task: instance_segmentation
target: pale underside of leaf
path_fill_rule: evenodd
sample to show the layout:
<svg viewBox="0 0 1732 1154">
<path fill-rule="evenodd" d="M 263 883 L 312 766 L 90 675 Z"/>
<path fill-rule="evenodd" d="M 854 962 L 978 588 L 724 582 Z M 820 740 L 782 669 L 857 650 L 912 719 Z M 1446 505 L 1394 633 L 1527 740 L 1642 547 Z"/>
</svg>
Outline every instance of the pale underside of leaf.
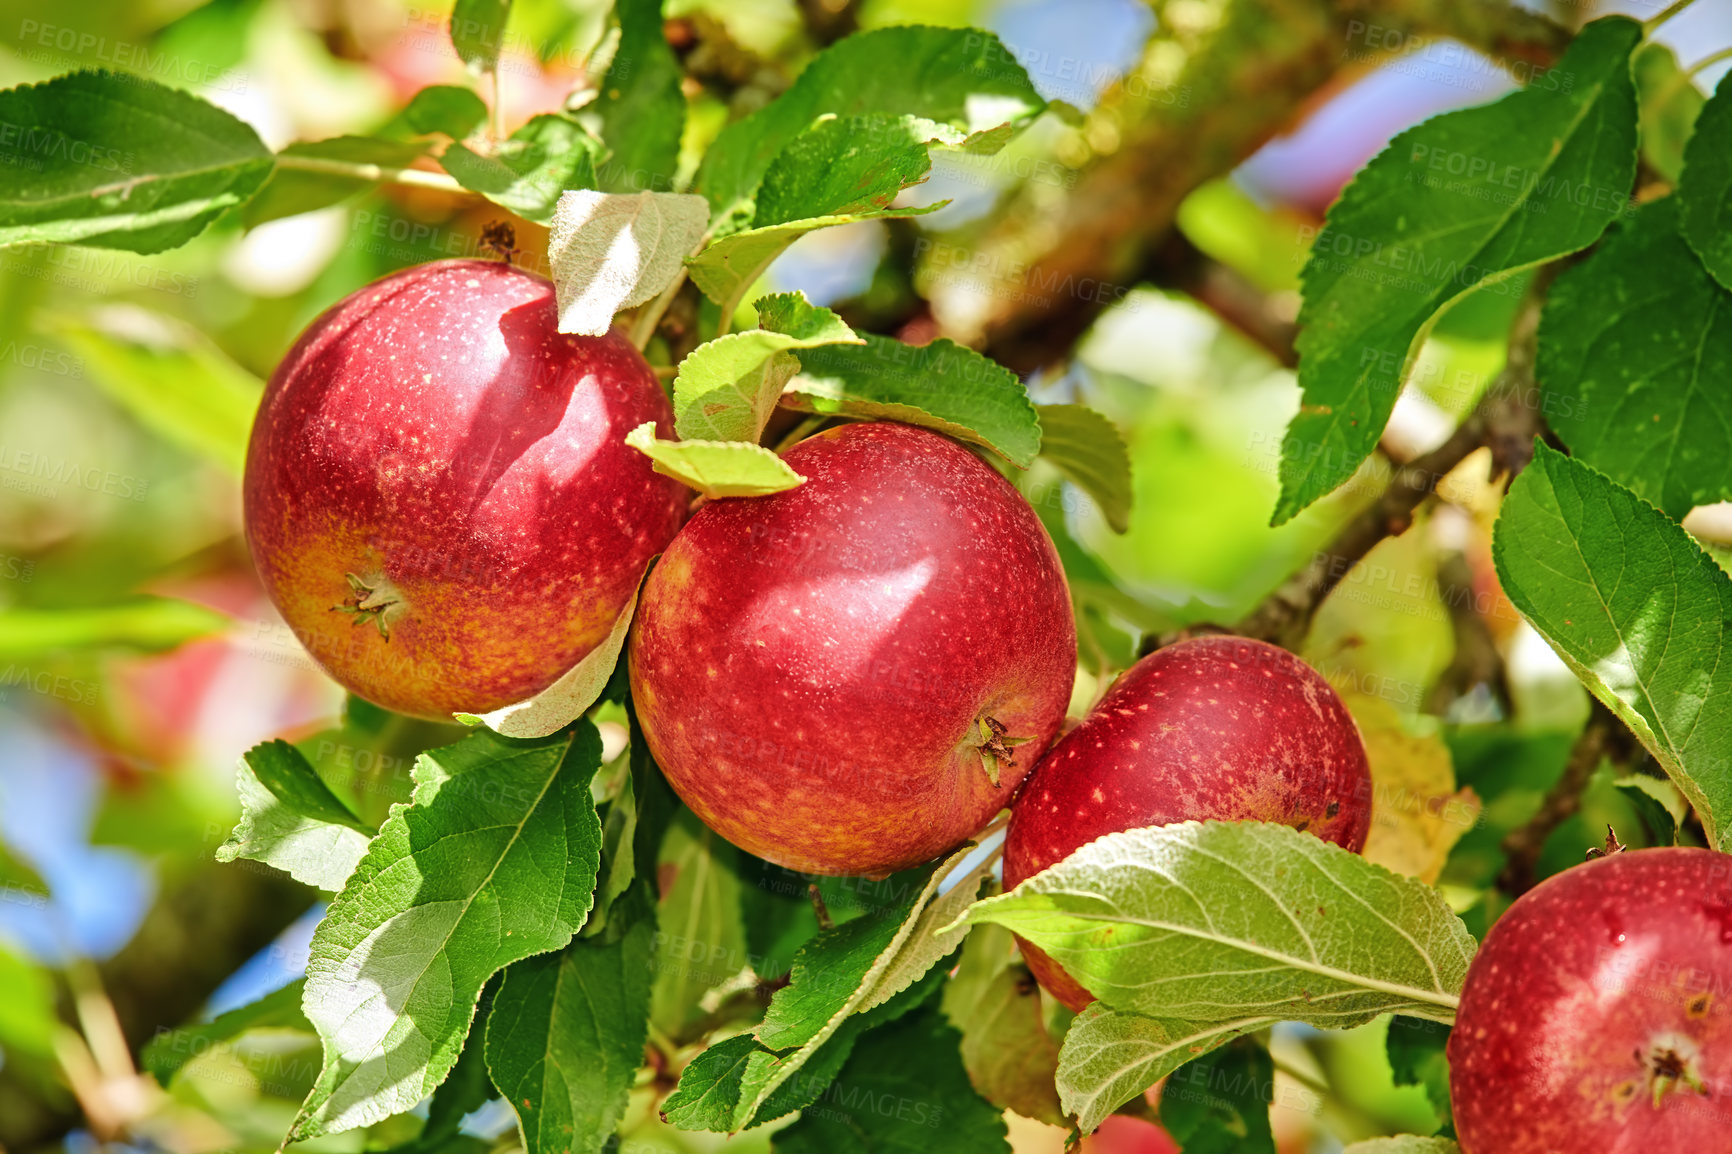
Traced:
<svg viewBox="0 0 1732 1154">
<path fill-rule="evenodd" d="M 701 197 L 669 193 L 612 194 L 577 189 L 561 195 L 552 221 L 549 250 L 559 309 L 559 331 L 587 335 L 606 334 L 618 310 L 644 303 L 664 291 L 681 270 L 684 258 L 695 249 L 704 233 L 708 216 L 708 203 Z"/>
<path fill-rule="evenodd" d="M 1451 1021 L 1474 941 L 1433 889 L 1279 824 L 1210 822 L 1131 830 L 1101 838 L 1002 896 L 972 906 L 969 919 L 997 921 L 1040 946 L 1095 995 L 1115 1008 L 1200 1023 L 1262 1016 L 1335 1025 L 1366 1021 L 1380 1013 L 1398 1012 Z"/>
<path fill-rule="evenodd" d="M 631 597 L 616 618 L 607 637 L 546 689 L 532 697 L 483 714 L 457 713 L 454 719 L 466 725 L 481 724 L 507 737 L 536 738 L 550 736 L 586 713 L 600 697 L 617 665 L 634 616 L 643 577 L 650 567 L 647 562 Z"/>
<path fill-rule="evenodd" d="M 1205 1024 L 1171 1023 L 1137 1014 L 1114 1011 L 1099 1001 L 1090 1004 L 1070 1025 L 1060 1051 L 1057 1082 L 1061 1105 L 1085 1134 L 1094 1131 L 1106 1117 L 1187 1062 L 1239 1036 L 1274 1024 L 1278 1017 L 1256 1016 Z"/>
<path fill-rule="evenodd" d="M 794 488 L 805 480 L 773 452 L 755 444 L 737 441 L 669 441 L 656 439 L 654 422 L 647 422 L 626 435 L 626 443 L 649 457 L 656 471 L 671 477 L 711 498 L 766 495 Z"/>
</svg>

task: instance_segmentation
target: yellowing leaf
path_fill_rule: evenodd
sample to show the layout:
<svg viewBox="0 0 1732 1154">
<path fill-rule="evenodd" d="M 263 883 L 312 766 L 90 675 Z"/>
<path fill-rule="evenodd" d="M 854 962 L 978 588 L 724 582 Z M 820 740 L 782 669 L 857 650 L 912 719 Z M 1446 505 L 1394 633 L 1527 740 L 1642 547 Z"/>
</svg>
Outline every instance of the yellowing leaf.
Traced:
<svg viewBox="0 0 1732 1154">
<path fill-rule="evenodd" d="M 1351 690 L 1342 695 L 1360 730 L 1370 763 L 1374 791 L 1371 827 L 1363 854 L 1367 860 L 1428 883 L 1435 883 L 1452 847 L 1477 821 L 1482 804 L 1470 788 L 1457 789 L 1450 753 L 1438 736 L 1416 736 L 1408 731 L 1399 712 L 1387 701 Z"/>
</svg>

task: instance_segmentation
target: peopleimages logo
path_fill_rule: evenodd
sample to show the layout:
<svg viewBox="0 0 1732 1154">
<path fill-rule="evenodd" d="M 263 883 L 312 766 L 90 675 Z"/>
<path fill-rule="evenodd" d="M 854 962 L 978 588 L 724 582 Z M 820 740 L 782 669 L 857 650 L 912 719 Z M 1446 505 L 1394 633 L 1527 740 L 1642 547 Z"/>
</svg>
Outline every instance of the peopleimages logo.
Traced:
<svg viewBox="0 0 1732 1154">
<path fill-rule="evenodd" d="M 44 59 L 45 54 L 58 53 L 77 62 L 104 64 L 123 70 L 122 79 L 130 72 L 152 79 L 198 86 L 208 89 L 246 94 L 249 79 L 245 73 L 151 49 L 147 44 L 116 40 L 91 32 L 25 18 L 21 22 L 18 38 L 26 57 L 41 63 L 55 63 Z"/>
<path fill-rule="evenodd" d="M 45 453 L 25 451 L 0 443 L 0 488 L 20 490 L 51 498 L 57 495 L 56 486 L 65 486 L 141 502 L 148 491 L 148 480 L 110 470 L 87 466 L 63 457 L 57 458 Z"/>
</svg>

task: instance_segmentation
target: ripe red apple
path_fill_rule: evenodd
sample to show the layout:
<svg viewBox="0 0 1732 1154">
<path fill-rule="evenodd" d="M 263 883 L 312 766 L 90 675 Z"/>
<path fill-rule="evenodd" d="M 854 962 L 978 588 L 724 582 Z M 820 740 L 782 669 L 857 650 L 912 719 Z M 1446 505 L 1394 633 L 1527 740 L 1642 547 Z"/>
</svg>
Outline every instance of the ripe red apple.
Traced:
<svg viewBox="0 0 1732 1154">
<path fill-rule="evenodd" d="M 676 791 L 704 822 L 739 847 L 790 869 L 818 874 L 880 876 L 930 860 L 979 829 L 1009 798 L 1062 721 L 1075 674 L 1075 636 L 1070 599 L 1057 555 L 1033 511 L 1009 483 L 963 447 L 938 434 L 900 424 L 870 423 L 832 429 L 799 443 L 784 456 L 804 484 L 767 497 L 721 499 L 703 506 L 673 542 L 646 582 L 630 648 L 632 693 L 648 744 Z"/>
<path fill-rule="evenodd" d="M 1719 1151 L 1727 1148 L 1732 1088 L 1732 857 L 1699 847 L 1617 852 L 1553 876 L 1520 898 L 1491 928 L 1469 969 L 1448 1053 L 1454 1122 L 1464 1154 L 1551 1154 L 1558 1151 L 1618 1154 Z"/>
<path fill-rule="evenodd" d="M 1084 1138 L 1081 1144 L 1081 1154 L 1181 1154 L 1180 1149 L 1163 1127 L 1148 1121 L 1123 1115 L 1112 1115 L 1105 1119 L 1097 1130 Z"/>
<path fill-rule="evenodd" d="M 323 669 L 356 694 L 392 710 L 427 717 L 492 710 L 542 691 L 606 637 L 648 561 L 676 533 L 689 495 L 622 442 L 626 431 L 653 418 L 666 436 L 671 409 L 649 366 L 618 333 L 594 339 L 558 333 L 552 284 L 502 262 L 450 259 L 401 271 L 354 293 L 315 320 L 278 367 L 265 392 L 251 437 L 244 482 L 246 532 L 264 587 L 290 627 Z"/>
<path fill-rule="evenodd" d="M 1113 832 L 1192 820 L 1263 821 L 1287 824 L 1358 852 L 1369 829 L 1372 789 L 1365 750 L 1352 718 L 1331 686 L 1313 668 L 1283 649 L 1244 638 L 1221 636 L 1188 640 L 1157 650 L 1122 675 L 1082 724 L 1062 738 L 1036 767 L 1013 810 L 1004 856 L 1004 883 L 1009 889 L 1091 842 Z M 1043 952 L 1023 941 L 1024 955 L 1040 983 L 1066 1006 L 1079 1011 L 1094 998 Z"/>
</svg>

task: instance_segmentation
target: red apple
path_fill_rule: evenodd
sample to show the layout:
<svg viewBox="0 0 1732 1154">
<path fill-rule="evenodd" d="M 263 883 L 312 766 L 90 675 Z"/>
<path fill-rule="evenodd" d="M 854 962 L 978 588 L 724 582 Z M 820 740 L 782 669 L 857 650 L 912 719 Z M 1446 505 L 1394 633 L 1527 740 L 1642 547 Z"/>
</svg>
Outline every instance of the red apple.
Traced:
<svg viewBox="0 0 1732 1154">
<path fill-rule="evenodd" d="M 1097 1130 L 1083 1139 L 1079 1154 L 1180 1154 L 1180 1149 L 1163 1127 L 1151 1122 L 1123 1115 L 1112 1115 L 1105 1119 Z"/>
<path fill-rule="evenodd" d="M 1032 510 L 1009 483 L 963 447 L 935 433 L 899 424 L 871 423 L 836 428 L 799 443 L 784 456 L 805 483 L 769 497 L 722 499 L 704 505 L 670 546 L 645 585 L 630 652 L 632 693 L 648 744 L 674 788 L 704 822 L 742 849 L 799 872 L 880 876 L 930 860 L 975 832 L 1004 805 L 1061 722 L 1075 675 L 1075 633 L 1068 591 L 1055 550 Z"/>
<path fill-rule="evenodd" d="M 1221 636 L 1188 640 L 1159 649 L 1123 674 L 1082 724 L 1061 739 L 1038 765 L 1013 810 L 1004 856 L 1004 883 L 1009 889 L 1110 832 L 1192 820 L 1264 821 L 1288 824 L 1354 851 L 1362 849 L 1369 827 L 1372 790 L 1365 750 L 1353 720 L 1335 691 L 1313 668 L 1283 649 L 1244 638 Z M 1049 957 L 1025 941 L 1022 948 L 1038 981 L 1064 1004 L 1079 1011 L 1094 999 Z"/>
<path fill-rule="evenodd" d="M 492 710 L 543 690 L 606 637 L 649 560 L 677 532 L 688 494 L 622 441 L 627 430 L 653 418 L 666 436 L 671 409 L 649 366 L 621 336 L 579 337 L 559 333 L 551 283 L 501 262 L 451 259 L 390 275 L 344 299 L 314 322 L 286 356 L 266 389 L 251 437 L 244 484 L 246 531 L 265 588 L 290 627 L 322 667 L 351 691 L 384 707 L 425 717 Z"/>
<path fill-rule="evenodd" d="M 1564 1151 L 1618 1154 L 1720 1151 L 1729 1145 L 1728 1095 L 1732 1093 L 1732 857 L 1701 848 L 1661 848 L 1613 854 L 1555 875 L 1518 899 L 1490 930 L 1470 967 L 1448 1051 L 1454 1122 L 1464 1154 L 1551 1154 Z"/>
</svg>

